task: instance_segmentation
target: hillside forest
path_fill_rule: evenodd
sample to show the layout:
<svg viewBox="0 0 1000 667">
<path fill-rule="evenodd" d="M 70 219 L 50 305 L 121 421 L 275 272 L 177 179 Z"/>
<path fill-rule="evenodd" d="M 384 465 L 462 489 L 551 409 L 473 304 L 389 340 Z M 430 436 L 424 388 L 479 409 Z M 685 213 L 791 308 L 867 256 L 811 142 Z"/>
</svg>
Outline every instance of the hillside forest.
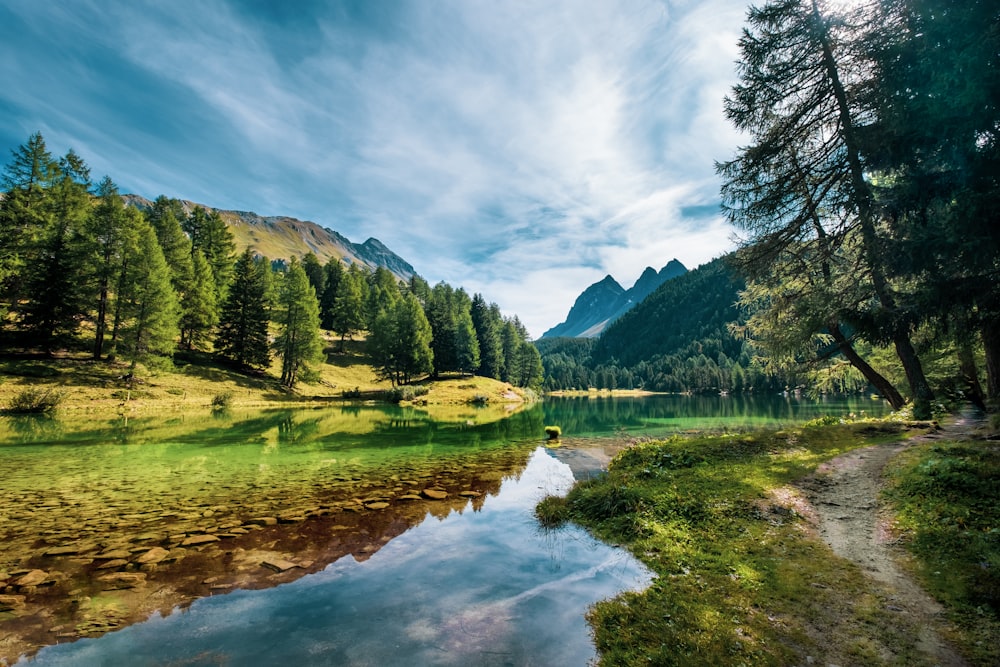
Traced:
<svg viewBox="0 0 1000 667">
<path fill-rule="evenodd" d="M 274 356 L 280 360 L 280 383 L 289 389 L 315 378 L 328 353 L 344 352 L 344 341 L 364 334 L 375 374 L 397 386 L 445 373 L 480 374 L 524 387 L 538 387 L 542 373 L 540 357 L 517 316 L 504 317 L 496 304 L 443 282 L 432 287 L 416 274 L 404 282 L 383 266 L 370 267 L 331 258 L 324 264 L 313 254 L 272 260 L 247 247 L 240 251 L 219 212 L 196 206 L 188 212 L 179 200 L 159 197 L 145 210 L 127 205 L 109 176 L 94 184 L 85 161 L 73 151 L 56 160 L 38 132 L 14 151 L 3 172 L 0 227 L 0 350 L 4 354 L 71 354 L 94 360 L 126 362 L 134 374 L 139 364 L 152 370 L 169 367 L 175 353 L 205 353 L 248 373 L 268 369 Z M 327 350 L 324 331 L 340 341 Z"/>
<path fill-rule="evenodd" d="M 547 388 L 632 387 L 671 391 L 753 391 L 798 388 L 816 391 L 872 390 L 898 409 L 911 402 L 915 416 L 926 417 L 936 401 L 961 396 L 980 404 L 1000 398 L 1000 34 L 996 3 L 980 0 L 964 2 L 888 0 L 834 5 L 816 0 L 774 0 L 750 9 L 739 46 L 738 81 L 724 102 L 726 115 L 746 141 L 729 160 L 717 162 L 723 211 L 739 234 L 739 250 L 667 283 L 594 340 L 541 340 Z"/>
</svg>

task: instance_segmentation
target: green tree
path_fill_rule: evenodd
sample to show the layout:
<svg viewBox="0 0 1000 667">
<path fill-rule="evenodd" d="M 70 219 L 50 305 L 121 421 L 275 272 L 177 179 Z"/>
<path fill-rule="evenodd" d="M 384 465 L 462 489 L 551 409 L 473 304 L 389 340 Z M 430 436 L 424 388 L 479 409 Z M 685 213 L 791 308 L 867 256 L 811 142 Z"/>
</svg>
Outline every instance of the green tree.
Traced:
<svg viewBox="0 0 1000 667">
<path fill-rule="evenodd" d="M 337 297 L 338 291 L 345 272 L 344 265 L 337 257 L 330 259 L 323 268 L 324 275 L 323 290 L 319 293 L 320 305 L 320 318 L 322 328 L 332 331 L 334 327 Z"/>
<path fill-rule="evenodd" d="M 180 322 L 180 343 L 186 350 L 203 349 L 211 340 L 213 329 L 219 323 L 220 313 L 216 298 L 215 286 L 211 269 L 200 250 L 196 250 L 190 257 L 192 266 L 192 274 L 185 290 L 180 298 L 181 313 Z"/>
<path fill-rule="evenodd" d="M 182 203 L 176 199 L 169 199 L 161 194 L 153 203 L 145 215 L 154 228 L 159 242 L 171 273 L 171 281 L 177 294 L 184 295 L 190 288 L 190 283 L 193 277 L 192 256 L 194 252 L 191 241 L 184 232 L 180 222 L 186 219 Z"/>
<path fill-rule="evenodd" d="M 234 269 L 233 280 L 221 310 L 215 348 L 218 354 L 244 368 L 264 368 L 270 364 L 270 351 L 268 341 L 269 309 L 268 296 L 268 276 L 270 269 L 268 262 L 256 260 L 249 246 L 237 259 Z"/>
<path fill-rule="evenodd" d="M 876 73 L 866 41 L 872 26 L 861 23 L 862 14 L 855 14 L 850 21 L 834 21 L 822 14 L 816 0 L 774 0 L 748 11 L 748 26 L 740 43 L 739 83 L 726 101 L 726 114 L 738 129 L 750 135 L 754 143 L 740 150 L 736 158 L 718 167 L 724 179 L 722 193 L 730 222 L 751 234 L 750 243 L 764 243 L 778 247 L 812 238 L 816 207 L 832 248 L 849 233 L 856 233 L 860 247 L 858 283 L 864 282 L 871 295 L 866 311 L 855 312 L 855 325 L 873 340 L 891 341 L 906 373 L 918 415 L 927 415 L 933 394 L 910 337 L 915 314 L 887 275 L 886 256 L 891 244 L 880 220 L 881 212 L 867 175 L 863 147 L 872 141 L 864 136 L 865 120 L 878 114 L 872 91 Z M 788 184 L 803 184 L 810 189 L 808 199 L 802 198 L 802 189 Z"/>
<path fill-rule="evenodd" d="M 209 212 L 199 206 L 194 209 L 181 226 L 191 239 L 192 251 L 200 250 L 211 268 L 215 285 L 217 300 L 223 301 L 234 271 L 234 256 L 235 244 L 231 233 L 218 211 Z"/>
<path fill-rule="evenodd" d="M 335 302 L 332 313 L 330 330 L 337 332 L 341 337 L 340 351 L 344 351 L 344 341 L 364 328 L 364 298 L 366 281 L 364 275 L 356 265 L 352 265 L 343 275 L 337 290 Z"/>
<path fill-rule="evenodd" d="M 318 298 L 324 293 L 325 287 L 325 271 L 323 266 L 315 254 L 310 252 L 302 257 L 301 265 L 306 274 L 310 284 L 313 288 Z"/>
<path fill-rule="evenodd" d="M 365 300 L 365 321 L 368 329 L 372 330 L 377 317 L 381 312 L 389 309 L 400 297 L 399 283 L 394 275 L 387 269 L 383 267 L 378 267 L 368 275 L 368 287 Z"/>
<path fill-rule="evenodd" d="M 480 367 L 480 348 L 471 316 L 469 310 L 463 310 L 457 315 L 455 332 L 456 362 L 457 370 L 462 374 L 472 374 Z"/>
<path fill-rule="evenodd" d="M 39 231 L 34 248 L 30 251 L 31 261 L 24 266 L 25 279 L 24 300 L 20 307 L 22 325 L 31 335 L 36 344 L 48 351 L 69 342 L 92 305 L 90 290 L 89 251 L 85 227 L 91 211 L 89 170 L 83 160 L 71 150 L 58 164 L 58 175 L 49 188 L 46 203 L 48 209 L 47 224 Z"/>
<path fill-rule="evenodd" d="M 369 349 L 378 377 L 391 379 L 393 386 L 409 383 L 416 376 L 429 373 L 433 370 L 433 353 L 430 346 L 432 332 L 422 307 L 415 295 L 407 293 L 391 304 L 389 308 L 381 312 L 369 337 Z"/>
<path fill-rule="evenodd" d="M 313 367 L 324 361 L 322 340 L 320 336 L 319 307 L 315 292 L 301 264 L 293 257 L 281 284 L 278 302 L 279 311 L 278 320 L 280 331 L 273 345 L 282 360 L 281 384 L 292 389 L 300 379 L 307 379 L 315 374 Z"/>
<path fill-rule="evenodd" d="M 172 355 L 175 349 L 178 332 L 179 310 L 175 294 L 170 283 L 170 273 L 152 227 L 140 216 L 137 253 L 129 264 L 127 287 L 119 297 L 123 306 L 119 348 L 130 362 L 132 373 L 140 361 L 149 362 Z"/>
<path fill-rule="evenodd" d="M 88 235 L 93 247 L 92 261 L 96 292 L 96 311 L 94 319 L 95 337 L 93 352 L 94 360 L 101 359 L 105 351 L 105 340 L 114 306 L 118 296 L 117 289 L 129 260 L 137 254 L 140 224 L 140 215 L 133 209 L 126 209 L 116 186 L 107 175 L 98 186 L 97 194 L 98 200 L 88 221 Z"/>
<path fill-rule="evenodd" d="M 497 379 L 501 378 L 503 366 L 503 345 L 501 335 L 502 319 L 499 313 L 499 306 L 495 310 L 487 304 L 483 296 L 477 293 L 473 296 L 470 313 L 478 341 L 480 353 L 480 363 L 478 371 L 480 375 Z"/>
<path fill-rule="evenodd" d="M 24 268 L 31 260 L 42 231 L 48 227 L 51 217 L 51 208 L 48 203 L 50 189 L 60 174 L 58 163 L 49 152 L 41 134 L 36 132 L 29 137 L 28 141 L 12 151 L 11 161 L 5 166 L 2 181 L 4 195 L 0 200 L 0 287 L 10 303 L 18 303 Z"/>
</svg>

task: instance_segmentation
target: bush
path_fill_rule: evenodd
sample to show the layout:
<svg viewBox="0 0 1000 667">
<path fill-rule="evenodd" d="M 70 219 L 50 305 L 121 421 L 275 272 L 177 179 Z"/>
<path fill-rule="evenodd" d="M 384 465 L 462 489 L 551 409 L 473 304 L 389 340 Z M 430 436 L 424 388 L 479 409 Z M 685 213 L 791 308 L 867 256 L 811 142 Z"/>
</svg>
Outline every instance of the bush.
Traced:
<svg viewBox="0 0 1000 667">
<path fill-rule="evenodd" d="M 230 407 L 233 399 L 233 391 L 225 391 L 213 396 L 211 402 L 212 408 L 222 409 Z"/>
<path fill-rule="evenodd" d="M 475 395 L 469 399 L 469 403 L 473 405 L 477 405 L 482 406 L 486 405 L 490 402 L 490 398 L 488 395 L 479 393 Z"/>
<path fill-rule="evenodd" d="M 359 387 L 354 388 L 356 389 L 350 390 L 344 390 L 342 393 L 342 397 L 346 399 L 358 399 L 362 397 L 362 393 Z"/>
<path fill-rule="evenodd" d="M 5 411 L 9 413 L 22 414 L 51 412 L 58 406 L 63 397 L 61 393 L 50 388 L 45 390 L 33 388 L 29 388 L 22 391 L 13 397 Z"/>
<path fill-rule="evenodd" d="M 389 402 L 396 403 L 404 401 L 412 401 L 416 398 L 427 394 L 429 390 L 426 386 L 413 386 L 408 385 L 395 387 L 382 393 L 383 399 Z"/>
<path fill-rule="evenodd" d="M 561 435 L 561 428 L 558 426 L 544 426 L 544 432 L 546 433 L 548 440 L 556 440 L 560 439 Z"/>
</svg>

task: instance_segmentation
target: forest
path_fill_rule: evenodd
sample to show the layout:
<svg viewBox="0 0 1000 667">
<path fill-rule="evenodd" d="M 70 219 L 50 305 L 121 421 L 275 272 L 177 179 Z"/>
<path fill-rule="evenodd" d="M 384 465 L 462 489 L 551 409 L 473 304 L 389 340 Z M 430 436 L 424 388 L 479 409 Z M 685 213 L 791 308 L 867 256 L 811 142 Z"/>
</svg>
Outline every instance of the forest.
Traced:
<svg viewBox="0 0 1000 667">
<path fill-rule="evenodd" d="M 538 387 L 542 374 L 540 357 L 517 316 L 504 317 L 496 304 L 442 282 L 432 287 L 418 275 L 404 282 L 383 267 L 372 268 L 332 258 L 323 265 L 315 255 L 270 260 L 248 247 L 238 253 L 230 231 L 218 213 L 199 206 L 187 211 L 181 201 L 160 196 L 147 211 L 126 205 L 110 176 L 94 184 L 85 161 L 72 150 L 56 160 L 38 132 L 15 150 L 4 171 L 0 207 L 0 353 L 78 354 L 96 361 L 123 361 L 134 375 L 140 362 L 146 369 L 168 368 L 177 351 L 209 353 L 221 362 L 251 373 L 268 369 L 273 356 L 281 360 L 280 383 L 287 388 L 316 379 L 316 369 L 355 336 L 364 335 L 375 373 L 395 386 L 446 373 L 479 374 L 523 387 Z M 327 350 L 323 330 L 340 337 L 340 345 Z"/>
<path fill-rule="evenodd" d="M 688 320 L 687 305 L 666 300 L 672 280 L 649 298 L 661 301 L 662 312 L 636 309 L 592 344 L 558 344 L 546 351 L 547 386 L 624 383 L 657 389 L 696 391 L 798 385 L 821 391 L 862 386 L 881 394 L 896 410 L 910 404 L 916 416 L 927 417 L 936 401 L 960 395 L 979 404 L 1000 398 L 1000 118 L 1000 22 L 994 2 L 934 0 L 919 3 L 891 0 L 842 6 L 827 13 L 817 0 L 778 0 L 750 10 L 739 46 L 738 81 L 724 102 L 726 116 L 746 140 L 731 158 L 717 163 L 723 212 L 739 234 L 739 249 L 725 261 L 742 283 L 734 301 L 704 314 L 714 322 L 694 338 L 673 338 L 674 319 Z M 565 370 L 583 368 L 576 378 Z"/>
</svg>

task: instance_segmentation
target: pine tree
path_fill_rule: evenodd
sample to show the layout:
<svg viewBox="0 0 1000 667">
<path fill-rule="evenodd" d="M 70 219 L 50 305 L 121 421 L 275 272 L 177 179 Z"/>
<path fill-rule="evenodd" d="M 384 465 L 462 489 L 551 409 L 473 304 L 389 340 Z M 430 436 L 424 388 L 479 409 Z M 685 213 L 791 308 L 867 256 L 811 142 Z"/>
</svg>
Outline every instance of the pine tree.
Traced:
<svg viewBox="0 0 1000 667">
<path fill-rule="evenodd" d="M 324 267 L 324 287 L 320 297 L 320 315 L 322 328 L 330 331 L 334 330 L 337 295 L 345 272 L 343 263 L 338 258 L 331 258 Z"/>
<path fill-rule="evenodd" d="M 92 304 L 90 292 L 89 253 L 85 228 L 90 213 L 89 170 L 81 158 L 71 151 L 58 163 L 59 175 L 49 188 L 47 202 L 49 214 L 46 226 L 40 232 L 31 254 L 32 259 L 24 268 L 25 279 L 24 300 L 20 308 L 22 325 L 38 345 L 48 351 L 65 344 L 72 338 Z"/>
<path fill-rule="evenodd" d="M 457 370 L 462 374 L 472 374 L 480 367 L 480 348 L 470 312 L 464 309 L 457 315 L 455 334 L 456 358 Z"/>
<path fill-rule="evenodd" d="M 278 302 L 280 331 L 274 343 L 275 350 L 282 360 L 281 384 L 292 389 L 300 379 L 308 379 L 316 373 L 313 367 L 323 362 L 324 358 L 319 326 L 319 306 L 315 293 L 301 264 L 293 257 L 281 284 Z"/>
<path fill-rule="evenodd" d="M 726 114 L 737 128 L 752 135 L 754 143 L 740 150 L 734 160 L 717 166 L 725 181 L 722 190 L 729 220 L 752 235 L 748 245 L 757 244 L 760 270 L 765 273 L 770 258 L 792 244 L 815 240 L 814 227 L 818 219 L 828 239 L 823 248 L 837 248 L 849 234 L 855 234 L 859 244 L 860 274 L 871 297 L 851 313 L 855 325 L 871 339 L 892 341 L 909 382 L 917 415 L 927 416 L 933 395 L 910 338 L 914 314 L 885 271 L 891 246 L 870 181 L 866 177 L 864 148 L 873 142 L 865 123 L 878 114 L 873 79 L 877 72 L 864 39 L 874 31 L 861 12 L 836 23 L 823 15 L 816 0 L 772 0 L 761 7 L 752 7 L 748 14 L 748 26 L 741 41 L 740 82 L 726 101 Z"/>
<path fill-rule="evenodd" d="M 234 254 L 235 244 L 231 233 L 218 211 L 209 212 L 199 206 L 194 208 L 182 226 L 191 239 L 192 249 L 201 251 L 212 270 L 217 300 L 224 300 L 234 269 Z"/>
<path fill-rule="evenodd" d="M 108 318 L 112 315 L 120 277 L 130 257 L 135 255 L 138 242 L 138 231 L 141 226 L 138 212 L 133 209 L 126 209 L 116 186 L 107 175 L 98 186 L 98 202 L 88 221 L 88 235 L 93 245 L 93 272 L 96 290 L 95 338 L 93 352 L 93 359 L 102 359 L 106 344 L 105 338 L 109 327 Z"/>
<path fill-rule="evenodd" d="M 212 332 L 220 318 L 212 272 L 200 250 L 196 250 L 190 257 L 192 264 L 192 275 L 180 300 L 181 309 L 180 328 L 181 333 L 180 340 L 182 346 L 189 350 L 204 348 L 211 339 Z"/>
<path fill-rule="evenodd" d="M 471 317 L 475 329 L 480 351 L 480 365 L 478 371 L 480 375 L 492 378 L 501 379 L 503 365 L 503 348 L 500 330 L 502 323 L 502 319 L 499 315 L 499 307 L 494 311 L 486 302 L 482 295 L 477 293 L 473 297 L 471 307 Z"/>
<path fill-rule="evenodd" d="M 414 295 L 406 294 L 392 304 L 388 309 L 381 312 L 369 337 L 369 350 L 376 373 L 381 378 L 389 378 L 394 386 L 408 383 L 418 375 L 429 373 L 432 369 L 431 330 L 421 305 Z"/>
<path fill-rule="evenodd" d="M 0 288 L 11 304 L 19 301 L 24 268 L 32 261 L 37 242 L 43 230 L 49 226 L 52 213 L 48 202 L 52 186 L 61 173 L 57 162 L 49 152 L 41 133 L 33 133 L 27 142 L 12 152 L 11 162 L 6 165 L 2 179 L 3 196 L 0 200 Z"/>
<path fill-rule="evenodd" d="M 155 230 L 169 268 L 171 272 L 171 281 L 176 292 L 182 296 L 189 290 L 192 277 L 192 257 L 194 252 L 191 241 L 185 234 L 180 222 L 186 218 L 181 201 L 160 195 L 145 215 Z"/>
<path fill-rule="evenodd" d="M 310 283 L 318 298 L 324 293 L 325 287 L 325 271 L 323 266 L 314 253 L 310 252 L 302 257 L 301 265 L 307 276 Z"/>
<path fill-rule="evenodd" d="M 270 364 L 270 351 L 268 341 L 269 309 L 269 288 L 268 284 L 269 264 L 255 260 L 252 250 L 248 247 L 238 258 L 234 268 L 233 281 L 221 309 L 215 347 L 218 354 L 244 368 L 264 368 Z"/>
<path fill-rule="evenodd" d="M 140 361 L 148 362 L 171 356 L 175 350 L 178 327 L 179 310 L 175 294 L 170 283 L 170 273 L 153 229 L 144 219 L 140 218 L 142 222 L 138 230 L 138 252 L 130 263 L 128 284 L 122 295 L 123 305 L 122 313 L 123 317 L 119 348 L 131 363 L 132 373 Z"/>
<path fill-rule="evenodd" d="M 369 330 L 373 329 L 375 320 L 381 312 L 389 309 L 400 297 L 399 285 L 394 275 L 384 267 L 378 267 L 368 275 L 368 287 L 364 304 L 365 314 L 365 322 Z"/>
<path fill-rule="evenodd" d="M 352 265 L 343 275 L 338 287 L 332 316 L 330 329 L 341 335 L 340 351 L 344 351 L 344 341 L 364 328 L 364 295 L 365 277 L 356 265 Z"/>
</svg>

